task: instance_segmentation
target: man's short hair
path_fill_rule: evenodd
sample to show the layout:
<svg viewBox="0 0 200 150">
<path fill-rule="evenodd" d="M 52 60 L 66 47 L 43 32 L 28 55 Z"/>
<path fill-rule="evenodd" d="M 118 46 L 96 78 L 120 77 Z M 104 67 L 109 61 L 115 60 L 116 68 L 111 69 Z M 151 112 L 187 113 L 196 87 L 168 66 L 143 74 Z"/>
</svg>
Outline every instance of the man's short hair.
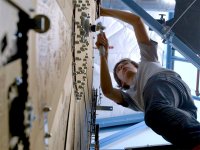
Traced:
<svg viewBox="0 0 200 150">
<path fill-rule="evenodd" d="M 126 90 L 130 88 L 130 86 L 126 85 L 122 86 L 121 81 L 117 75 L 116 71 L 119 64 L 123 62 L 127 61 L 131 63 L 132 63 L 137 69 L 139 65 L 137 65 L 139 64 L 134 61 L 128 58 L 123 58 L 125 59 L 121 59 L 118 63 L 117 62 L 113 70 L 114 78 L 118 85 L 118 87 L 122 88 L 122 89 Z"/>
</svg>

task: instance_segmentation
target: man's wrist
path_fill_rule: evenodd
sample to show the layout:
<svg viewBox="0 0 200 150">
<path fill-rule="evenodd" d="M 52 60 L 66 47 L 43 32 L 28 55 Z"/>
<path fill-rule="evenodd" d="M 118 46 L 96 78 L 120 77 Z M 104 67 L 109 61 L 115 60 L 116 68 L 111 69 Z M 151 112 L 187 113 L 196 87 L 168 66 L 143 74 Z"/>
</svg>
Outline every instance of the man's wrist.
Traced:
<svg viewBox="0 0 200 150">
<path fill-rule="evenodd" d="M 99 51 L 99 55 L 101 56 L 105 56 L 106 54 L 106 52 L 104 48 L 100 48 Z"/>
</svg>

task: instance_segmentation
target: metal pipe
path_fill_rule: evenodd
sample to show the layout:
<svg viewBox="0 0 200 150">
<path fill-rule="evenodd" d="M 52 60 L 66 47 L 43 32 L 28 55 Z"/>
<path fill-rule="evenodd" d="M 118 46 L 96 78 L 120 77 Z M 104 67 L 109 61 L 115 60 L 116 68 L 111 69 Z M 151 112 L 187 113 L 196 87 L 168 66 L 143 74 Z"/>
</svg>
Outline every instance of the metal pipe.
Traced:
<svg viewBox="0 0 200 150">
<path fill-rule="evenodd" d="M 198 69 L 197 68 L 197 72 L 196 85 L 196 91 L 195 92 L 196 96 L 199 96 L 200 95 L 199 90 L 199 80 L 200 70 Z"/>
</svg>

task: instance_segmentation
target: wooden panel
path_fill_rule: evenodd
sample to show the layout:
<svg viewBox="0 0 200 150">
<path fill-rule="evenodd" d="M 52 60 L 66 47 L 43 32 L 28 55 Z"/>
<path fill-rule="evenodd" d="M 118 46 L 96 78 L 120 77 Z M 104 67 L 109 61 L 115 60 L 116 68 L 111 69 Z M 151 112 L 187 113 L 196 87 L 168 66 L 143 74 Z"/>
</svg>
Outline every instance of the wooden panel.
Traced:
<svg viewBox="0 0 200 150">
<path fill-rule="evenodd" d="M 8 115 L 10 102 L 8 99 L 8 89 L 11 84 L 15 81 L 15 78 L 21 76 L 20 70 L 21 72 L 20 62 L 19 60 L 9 64 L 5 66 L 3 66 L 7 61 L 9 57 L 13 55 L 16 52 L 15 45 L 16 40 L 14 36 L 17 30 L 16 24 L 18 20 L 17 10 L 15 9 L 5 1 L 0 1 L 0 45 L 1 49 L 0 58 L 0 121 L 1 119 L 0 126 L 0 136 L 1 134 L 0 143 L 0 149 L 4 150 L 8 150 L 9 146 L 9 124 L 8 126 L 9 120 Z M 4 47 L 4 49 L 1 48 Z M 6 15 L 6 20 L 5 18 Z"/>
<path fill-rule="evenodd" d="M 34 10 L 35 6 L 34 8 L 34 1 L 32 0 L 8 0 L 6 1 L 10 1 L 15 5 L 24 11 L 28 14 L 31 15 L 31 14 Z"/>
<path fill-rule="evenodd" d="M 33 132 L 32 137 L 32 149 L 44 149 L 44 126 L 47 126 L 48 126 L 49 132 L 52 132 L 52 137 L 48 140 L 49 149 L 53 149 L 63 147 L 65 142 L 64 139 L 65 135 L 65 131 L 68 118 L 63 116 L 68 112 L 69 102 L 69 95 L 71 94 L 68 88 L 72 89 L 71 88 L 69 83 L 71 82 L 72 87 L 71 64 L 72 55 L 71 52 L 71 26 L 67 21 L 60 8 L 57 2 L 55 0 L 51 1 L 37 1 L 37 13 L 44 14 L 50 18 L 51 23 L 51 27 L 49 31 L 44 34 L 35 34 L 35 42 L 33 37 L 33 46 L 32 55 L 31 66 L 31 87 L 30 91 L 32 94 L 34 106 L 37 114 L 36 113 L 37 118 L 34 124 Z M 51 107 L 52 110 L 48 113 L 48 124 L 46 125 L 44 123 L 44 112 L 42 111 L 45 106 Z M 63 122 L 63 125 L 58 123 Z M 58 131 L 58 128 L 63 129 Z M 73 18 L 70 15 L 69 18 Z"/>
<path fill-rule="evenodd" d="M 58 3 L 67 21 L 70 26 L 72 26 L 72 22 L 73 10 L 73 5 L 72 0 L 57 0 Z"/>
<path fill-rule="evenodd" d="M 18 18 L 18 11 L 12 6 L 8 3 L 4 1 L 0 1 L 0 43 L 1 41 L 0 46 L 2 44 L 4 37 L 6 40 L 7 46 L 5 46 L 3 53 L 1 49 L 0 60 L 0 67 L 7 62 L 8 58 L 13 55 L 16 51 L 16 47 L 15 42 L 16 42 L 16 38 L 14 34 L 15 34 L 17 30 L 17 26 L 16 25 L 19 19 Z M 6 15 L 6 20 L 5 18 Z"/>
<path fill-rule="evenodd" d="M 62 93 L 61 92 L 59 103 L 57 107 L 55 116 L 53 122 L 52 129 L 51 127 L 52 138 L 50 138 L 49 145 L 49 149 L 53 150 L 55 149 L 60 150 L 58 149 L 64 150 L 66 137 L 67 135 L 67 130 L 66 130 L 68 118 L 70 98 L 71 98 L 72 90 L 71 91 L 73 85 L 72 84 L 72 78 L 71 73 L 72 75 L 72 71 L 71 64 L 70 67 L 68 69 L 68 73 L 66 77 L 66 79 L 63 86 Z"/>
<path fill-rule="evenodd" d="M 8 99 L 8 89 L 10 85 L 14 82 L 16 77 L 20 77 L 21 75 L 21 64 L 20 60 L 18 60 L 16 61 L 11 63 L 2 68 L 0 68 L 0 105 L 0 121 L 1 119 L 0 128 L 0 136 L 1 134 L 0 143 L 0 147 L 3 149 L 8 150 L 9 138 L 9 124 L 8 126 L 9 120 L 8 121 L 9 104 L 11 103 Z"/>
<path fill-rule="evenodd" d="M 81 95 L 75 97 L 76 102 L 77 100 L 75 111 L 75 138 L 74 149 L 89 149 L 89 143 L 90 141 L 88 137 L 89 137 L 89 132 L 90 112 L 91 96 L 92 78 L 92 66 L 93 62 L 92 57 L 92 52 L 93 40 L 91 32 L 88 37 L 86 36 L 81 37 L 87 41 L 85 42 L 84 43 L 80 37 L 82 35 L 80 26 L 84 27 L 83 26 L 80 19 L 82 14 L 82 12 L 87 12 L 85 13 L 89 16 L 88 19 L 91 24 L 94 24 L 95 14 L 95 3 L 90 1 L 90 5 L 87 10 L 81 11 L 79 11 L 83 8 L 80 6 L 87 6 L 87 2 L 79 3 L 79 1 L 76 2 L 78 6 L 75 11 L 75 23 L 76 21 L 75 30 L 75 65 L 76 79 L 74 82 L 76 83 L 75 88 L 75 92 L 79 93 L 83 92 L 83 94 L 79 94 Z M 83 46 L 87 44 L 87 50 L 83 51 L 80 52 L 81 48 L 85 47 Z M 85 69 L 85 74 L 80 72 Z M 87 68 L 84 67 L 85 64 L 87 64 Z M 83 81 L 85 75 L 86 79 L 84 80 Z"/>
<path fill-rule="evenodd" d="M 8 135 L 9 131 L 8 126 L 8 102 L 6 98 L 6 92 L 7 94 L 6 87 L 6 77 L 4 69 L 0 69 L 0 83 L 1 81 L 0 88 L 0 117 L 1 121 L 0 126 L 0 135 L 2 135 L 0 141 L 0 147 L 1 147 L 6 150 L 8 149 L 8 137 L 9 139 Z"/>
<path fill-rule="evenodd" d="M 70 104 L 69 113 L 68 123 L 67 132 L 67 138 L 65 148 L 65 150 L 75 150 L 74 147 L 75 131 L 74 133 L 75 129 L 75 105 L 76 105 L 74 94 L 71 94 Z M 74 92 L 73 88 L 72 91 L 73 92 Z"/>
<path fill-rule="evenodd" d="M 35 117 L 31 131 L 30 140 L 30 150 L 42 150 L 46 149 L 53 150 L 59 150 L 63 149 L 68 150 L 84 150 L 89 149 L 89 143 L 90 141 L 88 132 L 90 117 L 91 92 L 92 84 L 92 65 L 93 61 L 92 56 L 93 39 L 91 34 L 87 38 L 88 42 L 87 51 L 87 57 L 85 52 L 79 57 L 86 58 L 86 63 L 87 63 L 85 84 L 82 90 L 83 94 L 80 101 L 77 101 L 75 95 L 76 89 L 74 88 L 75 78 L 73 70 L 74 66 L 74 55 L 78 56 L 77 52 L 80 48 L 81 45 L 77 45 L 72 50 L 74 35 L 73 9 L 74 5 L 72 0 L 42 0 L 23 1 L 19 0 L 13 2 L 21 7 L 21 8 L 32 16 L 38 14 L 44 14 L 50 19 L 51 25 L 50 30 L 43 34 L 39 34 L 32 31 L 29 32 L 28 47 L 28 90 Z M 9 82 L 7 78 L 10 80 L 20 73 L 19 61 L 13 66 L 7 65 L 7 67 L 0 68 L 0 79 L 1 83 L 0 97 L 0 118 L 4 123 L 0 125 L 0 134 L 3 135 L 0 141 L 0 147 L 6 150 L 8 149 L 8 110 L 5 109 L 8 104 L 6 98 L 7 94 L 6 87 Z M 6 34 L 9 38 L 17 31 L 18 13 L 16 9 L 12 9 L 8 11 L 7 7 L 11 7 L 7 3 L 3 3 L 0 0 L 0 36 L 1 40 Z M 89 22 L 94 24 L 95 5 L 95 1 L 91 1 L 86 12 L 90 15 Z M 7 49 L 11 49 L 16 50 L 16 47 L 12 48 L 17 42 L 11 38 L 7 39 L 9 43 Z M 48 139 L 44 138 L 45 132 L 50 132 L 53 136 Z M 76 8 L 76 18 L 80 23 L 80 16 L 81 12 L 78 12 L 78 8 Z M 1 20 L 5 17 L 4 12 L 9 15 L 8 22 Z M 43 111 L 44 106 L 46 106 L 52 109 L 48 113 Z M 76 35 L 80 34 L 78 28 L 75 29 Z M 82 76 L 76 76 L 78 80 L 83 80 Z M 30 13 L 30 8 L 34 8 L 35 12 Z M 81 67 L 82 63 L 79 64 L 75 67 Z M 7 75 L 11 73 L 11 77 Z M 6 28 L 2 28 L 3 25 Z M 8 67 L 11 69 L 6 69 Z"/>
</svg>

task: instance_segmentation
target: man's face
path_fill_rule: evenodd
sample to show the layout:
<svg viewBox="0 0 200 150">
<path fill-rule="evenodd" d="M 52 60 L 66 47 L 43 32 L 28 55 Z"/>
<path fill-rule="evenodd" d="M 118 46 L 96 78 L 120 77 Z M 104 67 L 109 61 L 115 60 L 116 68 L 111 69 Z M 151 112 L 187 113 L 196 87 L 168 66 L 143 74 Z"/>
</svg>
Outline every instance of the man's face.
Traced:
<svg viewBox="0 0 200 150">
<path fill-rule="evenodd" d="M 121 81 L 122 85 L 125 84 L 129 85 L 128 82 L 128 80 L 133 79 L 133 78 L 137 72 L 137 68 L 129 61 L 124 61 L 122 62 L 118 65 L 116 69 L 116 73 L 118 77 Z"/>
</svg>

